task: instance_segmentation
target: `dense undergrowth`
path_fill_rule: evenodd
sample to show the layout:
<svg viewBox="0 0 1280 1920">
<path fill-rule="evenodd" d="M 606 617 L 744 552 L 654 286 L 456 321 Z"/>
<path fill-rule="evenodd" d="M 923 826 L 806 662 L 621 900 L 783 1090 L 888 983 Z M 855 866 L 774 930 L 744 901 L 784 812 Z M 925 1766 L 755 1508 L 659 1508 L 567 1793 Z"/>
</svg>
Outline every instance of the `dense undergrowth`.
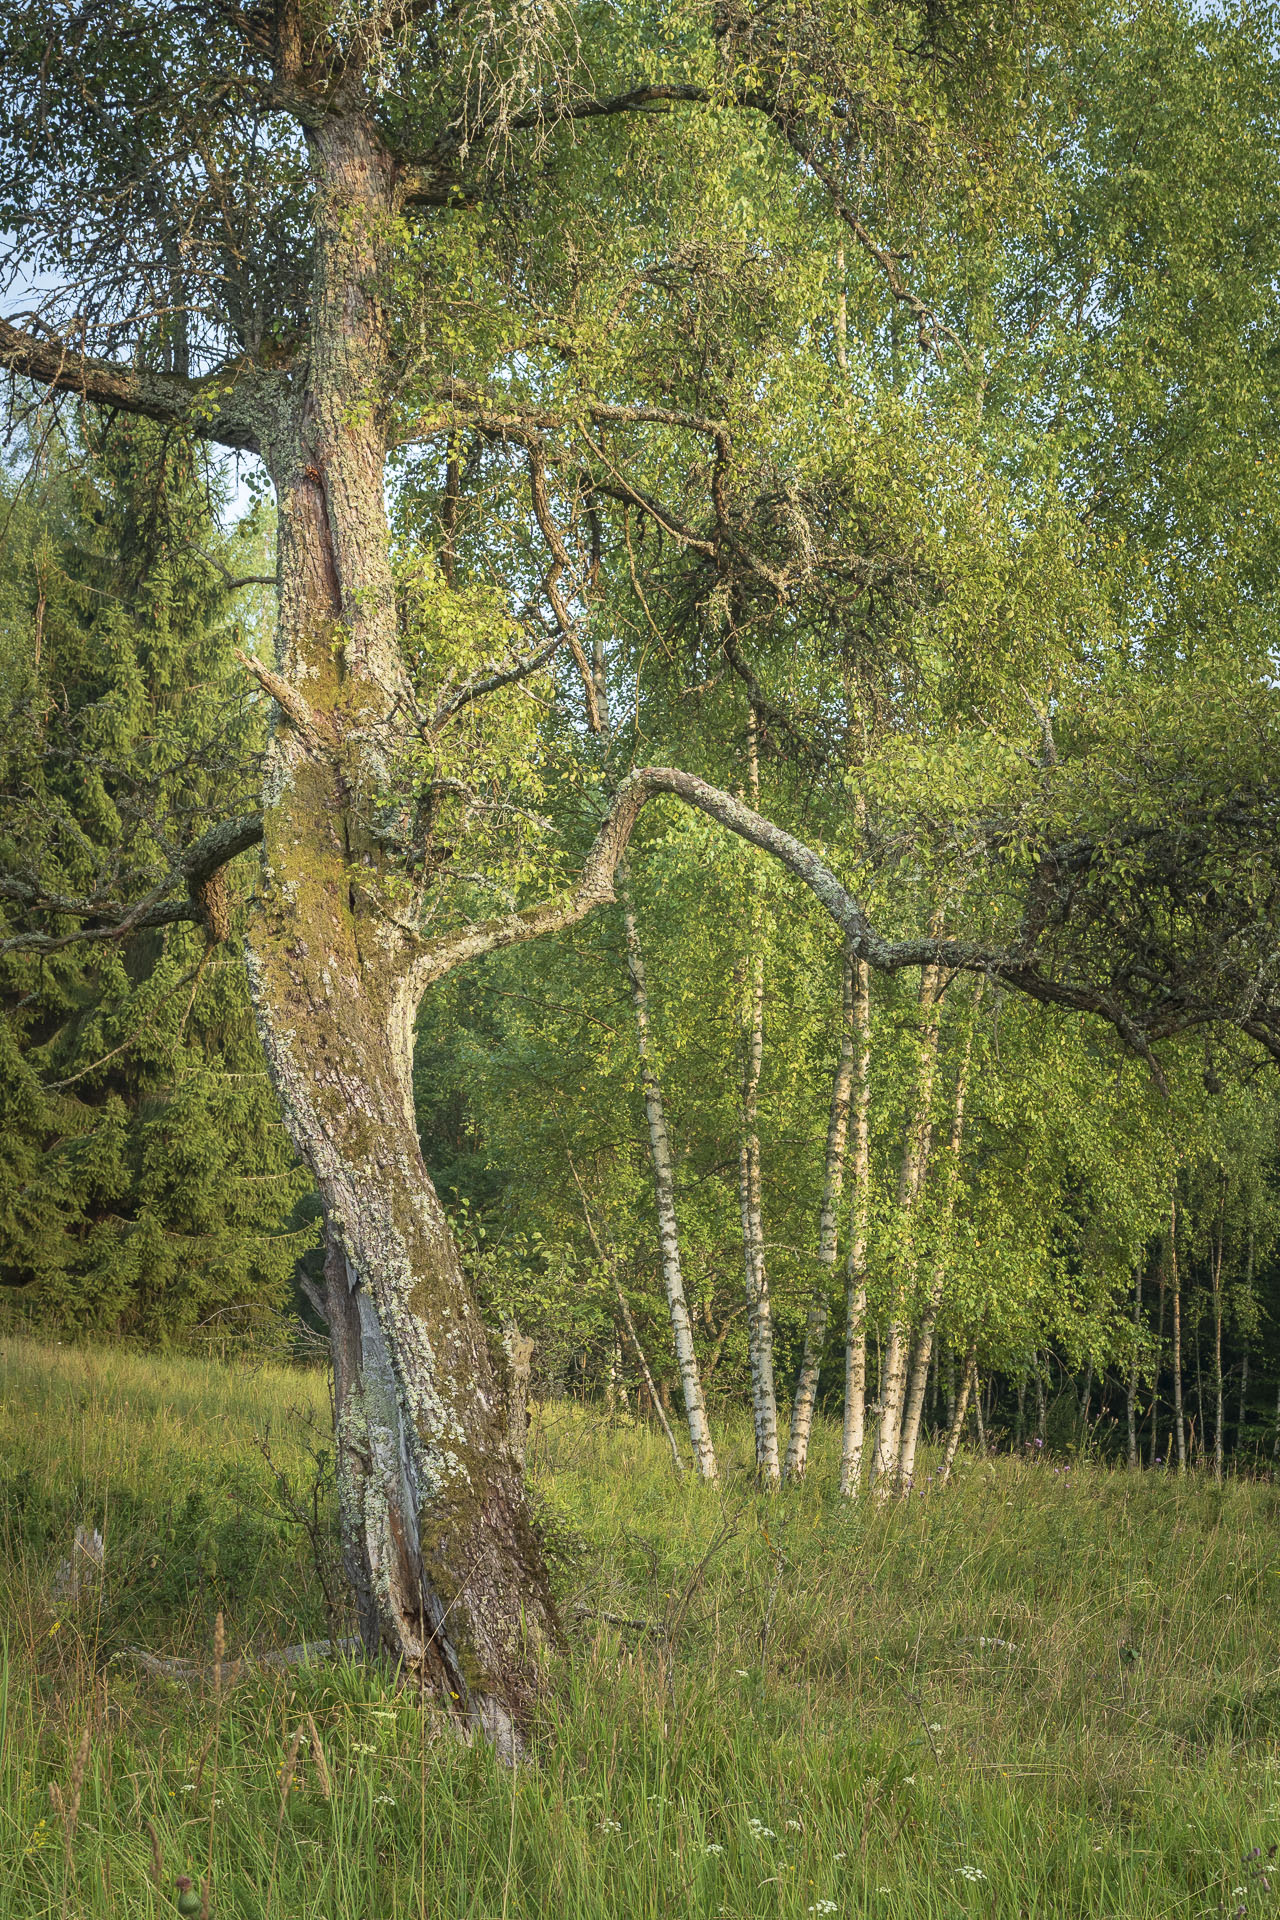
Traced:
<svg viewBox="0 0 1280 1920">
<path fill-rule="evenodd" d="M 566 1403 L 536 1413 L 531 1461 L 572 1650 L 552 1666 L 532 1731 L 534 1762 L 513 1778 L 458 1740 L 378 1670 L 346 1659 L 290 1668 L 214 1666 L 218 1614 L 229 1660 L 340 1630 L 304 1518 L 328 1519 L 323 1377 L 11 1342 L 0 1347 L 0 1549 L 5 1648 L 0 1704 L 0 1914 L 144 1917 L 176 1912 L 181 1875 L 215 1920 L 504 1920 L 839 1914 L 904 1919 L 1089 1915 L 1125 1920 L 1268 1912 L 1280 1902 L 1271 1856 L 1280 1835 L 1280 1490 L 1260 1483 L 1187 1481 L 1063 1462 L 963 1459 L 957 1483 L 881 1510 L 834 1500 L 834 1434 L 821 1431 L 808 1484 L 779 1499 L 750 1490 L 745 1427 L 723 1493 L 676 1481 L 660 1440 Z M 105 1535 L 105 1573 L 70 1593 L 75 1527 Z M 148 1671 L 135 1650 L 196 1662 L 195 1675 Z"/>
</svg>

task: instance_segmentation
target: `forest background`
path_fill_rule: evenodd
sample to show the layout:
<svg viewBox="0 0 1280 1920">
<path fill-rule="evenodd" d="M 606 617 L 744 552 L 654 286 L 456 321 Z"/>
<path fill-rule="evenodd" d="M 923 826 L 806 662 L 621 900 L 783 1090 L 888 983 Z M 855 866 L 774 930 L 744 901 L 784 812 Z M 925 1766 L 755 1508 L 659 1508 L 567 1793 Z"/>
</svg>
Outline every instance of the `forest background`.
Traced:
<svg viewBox="0 0 1280 1920">
<path fill-rule="evenodd" d="M 606 759 L 696 765 L 854 875 L 879 927 L 984 939 L 1016 919 L 1019 887 L 1054 834 L 1091 835 L 1058 936 L 1078 976 L 1123 949 L 1130 988 L 1160 966 L 1212 1010 L 1173 1039 L 1031 1001 L 979 972 L 870 973 L 774 863 L 685 812 L 641 822 L 618 909 L 450 976 L 423 1004 L 413 1071 L 419 1130 L 491 1321 L 533 1339 L 535 1392 L 581 1394 L 658 1419 L 682 1465 L 707 1445 L 687 1393 L 691 1367 L 712 1410 L 750 1402 L 762 1475 L 802 1471 L 808 1408 L 847 1406 L 863 1365 L 873 1466 L 878 1408 L 949 1431 L 977 1383 L 972 1419 L 1019 1445 L 1092 1442 L 1143 1462 L 1270 1463 L 1280 1434 L 1275 1090 L 1263 1004 L 1275 960 L 1276 190 L 1274 19 L 1162 6 L 1101 11 L 1009 74 L 992 62 L 990 122 L 961 142 L 924 120 L 910 159 L 929 196 L 876 187 L 912 244 L 883 259 L 805 185 L 784 187 L 768 140 L 719 138 L 676 108 L 631 120 L 618 138 L 638 194 L 664 202 L 666 260 L 625 294 L 669 303 L 652 348 L 739 418 L 755 494 L 741 524 L 794 580 L 783 592 L 699 567 L 697 545 L 637 491 L 604 560 L 592 500 L 555 477 L 575 630 L 474 736 L 469 780 L 500 797 L 466 886 L 521 891 L 526 839 L 579 846 Z M 158 424 L 46 407 L 19 385 L 0 559 L 4 915 L 0 1257 L 10 1320 L 47 1331 L 229 1348 L 319 1322 L 319 1202 L 280 1125 L 238 964 L 238 904 L 254 881 L 235 869 L 220 941 L 202 924 L 31 954 L 22 936 L 39 906 L 146 873 L 221 812 L 250 805 L 270 709 L 238 655 L 269 651 L 274 553 L 255 477 Z M 389 486 L 398 590 L 425 655 L 447 643 L 483 665 L 510 612 L 491 583 L 539 571 L 510 444 L 460 411 L 445 435 L 398 458 Z M 599 344 L 622 273 L 611 260 L 573 323 Z M 460 280 L 485 235 L 483 210 L 448 228 Z M 671 460 L 673 428 L 646 429 L 640 471 Z M 580 220 L 591 223 L 592 162 L 577 157 Z M 863 1439 L 846 1423 L 844 1480 L 857 1481 Z"/>
</svg>

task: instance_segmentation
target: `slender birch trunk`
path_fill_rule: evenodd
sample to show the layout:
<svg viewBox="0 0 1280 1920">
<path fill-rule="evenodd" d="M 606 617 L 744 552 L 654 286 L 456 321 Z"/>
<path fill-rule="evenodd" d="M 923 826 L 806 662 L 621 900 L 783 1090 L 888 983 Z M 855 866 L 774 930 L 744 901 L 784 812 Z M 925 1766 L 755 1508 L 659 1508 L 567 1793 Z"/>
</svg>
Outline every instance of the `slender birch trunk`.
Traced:
<svg viewBox="0 0 1280 1920">
<path fill-rule="evenodd" d="M 954 1462 L 959 1446 L 972 1388 L 976 1378 L 976 1339 L 970 1343 L 965 1359 L 959 1391 L 956 1396 L 955 1406 L 944 1450 L 943 1461 L 938 1474 L 939 1485 L 945 1485 L 950 1478 Z"/>
<path fill-rule="evenodd" d="M 614 889 L 622 908 L 631 996 L 636 1023 L 637 1042 L 659 1231 L 660 1263 L 686 1417 L 696 1470 L 704 1480 L 716 1481 L 718 1469 L 694 1344 L 692 1322 L 684 1286 L 675 1198 L 674 1169 L 661 1088 L 653 1057 L 645 965 L 625 866 L 619 866 Z"/>
<path fill-rule="evenodd" d="M 1242 1352 L 1240 1394 L 1236 1432 L 1235 1452 L 1238 1459 L 1242 1455 L 1247 1419 L 1247 1402 L 1249 1367 L 1249 1352 L 1247 1344 Z"/>
<path fill-rule="evenodd" d="M 661 1086 L 653 1051 L 645 963 L 630 885 L 629 869 L 623 860 L 615 871 L 614 895 L 622 911 L 629 985 L 636 1026 L 637 1046 L 658 1226 L 659 1259 L 685 1413 L 696 1472 L 706 1481 L 717 1481 L 718 1469 L 693 1338 L 692 1322 L 683 1277 L 675 1192 L 674 1166 Z M 613 740 L 603 639 L 598 631 L 593 646 L 592 672 L 599 729 L 607 744 Z"/>
<path fill-rule="evenodd" d="M 972 1403 L 974 1407 L 978 1447 L 980 1453 L 985 1456 L 986 1452 L 986 1431 L 983 1413 L 981 1389 L 976 1367 L 976 1357 L 972 1369 Z"/>
<path fill-rule="evenodd" d="M 773 1328 L 763 1233 L 758 1102 L 763 1053 L 764 966 L 764 921 L 761 891 L 753 869 L 741 1020 L 742 1076 L 739 1182 L 757 1475 L 763 1485 L 778 1486 L 780 1478 L 777 1405 L 774 1375 Z M 754 709 L 748 708 L 747 724 L 748 797 L 753 808 L 759 805 L 758 731 Z"/>
<path fill-rule="evenodd" d="M 1176 1200 L 1171 1200 L 1171 1252 L 1172 1364 L 1173 1382 L 1174 1432 L 1178 1473 L 1183 1474 L 1187 1471 L 1187 1450 L 1183 1398 L 1181 1315 L 1181 1292 L 1176 1240 L 1177 1226 Z"/>
<path fill-rule="evenodd" d="M 1214 1418 L 1214 1471 L 1216 1481 L 1220 1484 L 1224 1476 L 1225 1456 L 1225 1409 L 1222 1352 L 1222 1325 L 1223 1321 L 1221 1280 L 1223 1257 L 1223 1225 L 1220 1213 L 1219 1230 L 1211 1270 L 1212 1290 Z"/>
<path fill-rule="evenodd" d="M 818 1240 L 818 1274 L 806 1321 L 804 1353 L 794 1399 L 783 1477 L 796 1481 L 804 1474 L 828 1324 L 831 1275 L 836 1263 L 838 1243 L 838 1215 L 842 1192 L 847 1134 L 856 1063 L 854 960 L 846 945 L 842 963 L 840 1050 L 833 1079 L 828 1122 Z"/>
<path fill-rule="evenodd" d="M 614 1279 L 615 1293 L 621 1316 L 646 1389 L 658 1420 L 671 1451 L 676 1472 L 681 1475 L 686 1471 L 674 1431 L 655 1382 L 635 1326 L 628 1303 L 615 1274 Z"/>
<path fill-rule="evenodd" d="M 1132 1352 L 1126 1398 L 1127 1436 L 1127 1466 L 1135 1471 L 1139 1464 L 1137 1433 L 1137 1403 L 1139 1380 L 1139 1347 L 1142 1294 L 1142 1262 L 1136 1264 L 1133 1293 L 1132 1322 Z"/>
<path fill-rule="evenodd" d="M 924 1017 L 918 1056 L 915 1110 L 904 1141 L 898 1184 L 897 1203 L 901 1234 L 881 1385 L 879 1422 L 870 1478 L 881 1493 L 888 1493 L 898 1462 L 905 1394 L 910 1334 L 909 1316 L 914 1269 L 914 1213 L 923 1185 L 932 1138 L 932 1103 L 940 1018 L 941 969 L 935 965 L 923 968 L 918 999 Z M 930 932 L 940 931 L 940 914 L 933 915 Z"/>
<path fill-rule="evenodd" d="M 913 1360 L 903 1420 L 898 1472 L 900 1489 L 909 1490 L 913 1479 L 926 1386 L 933 1349 L 934 1335 L 946 1280 L 949 1231 L 954 1212 L 963 1139 L 966 1098 L 974 1029 L 985 983 L 980 976 L 974 990 L 961 1060 L 958 1066 L 948 1147 L 945 1195 L 938 1230 L 938 1248 Z"/>
<path fill-rule="evenodd" d="M 1041 1353 L 1037 1350 L 1034 1359 L 1034 1371 L 1037 1419 L 1037 1431 L 1036 1436 L 1042 1450 L 1047 1442 L 1047 1405 L 1045 1389 L 1045 1379 Z"/>
<path fill-rule="evenodd" d="M 1162 1256 L 1158 1271 L 1158 1318 L 1155 1373 L 1153 1388 L 1152 1427 L 1149 1451 L 1149 1463 L 1153 1468 L 1159 1455 L 1159 1434 L 1161 1397 L 1160 1390 L 1163 1370 L 1167 1279 L 1166 1267 Z"/>
<path fill-rule="evenodd" d="M 870 1217 L 870 1074 L 871 1040 L 869 968 L 859 960 L 853 966 L 853 1021 L 857 1036 L 855 1085 L 852 1100 L 853 1138 L 851 1172 L 850 1236 L 846 1267 L 845 1391 L 840 1482 L 841 1497 L 852 1497 L 860 1489 L 865 1441 L 868 1297 L 866 1264 Z"/>
</svg>

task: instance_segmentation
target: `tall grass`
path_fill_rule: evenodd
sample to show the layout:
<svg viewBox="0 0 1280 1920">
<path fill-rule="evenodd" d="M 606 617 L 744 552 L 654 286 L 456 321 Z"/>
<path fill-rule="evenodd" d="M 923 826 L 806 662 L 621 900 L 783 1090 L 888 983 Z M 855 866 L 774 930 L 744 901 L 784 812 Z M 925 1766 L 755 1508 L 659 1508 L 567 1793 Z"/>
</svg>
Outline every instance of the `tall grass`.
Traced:
<svg viewBox="0 0 1280 1920">
<path fill-rule="evenodd" d="M 252 1442 L 270 1424 L 277 1467 L 306 1482 L 305 1419 L 328 1417 L 322 1380 L 12 1343 L 0 1348 L 5 1649 L 0 1669 L 0 1916 L 174 1914 L 176 1877 L 187 1875 L 214 1920 L 520 1920 L 836 1914 L 918 1920 L 1082 1915 L 1138 1920 L 1270 1910 L 1270 1850 L 1280 1838 L 1280 1538 L 1274 1489 L 970 1457 L 954 1486 L 890 1507 L 842 1507 L 833 1497 L 835 1435 L 820 1431 L 808 1484 L 783 1498 L 757 1496 L 747 1481 L 748 1433 L 722 1435 L 724 1455 L 741 1459 L 721 1494 L 675 1479 L 659 1439 L 562 1404 L 535 1413 L 531 1465 L 572 1646 L 551 1668 L 531 1737 L 535 1761 L 512 1778 L 372 1668 L 351 1661 L 242 1672 L 219 1687 L 211 1656 L 219 1612 L 232 1656 L 325 1630 L 306 1542 L 274 1505 L 279 1487 Z M 56 1594 L 76 1524 L 100 1526 L 107 1539 L 105 1582 L 70 1605 Z M 131 1647 L 200 1660 L 189 1681 L 140 1670 Z M 50 1785 L 67 1801 L 89 1730 L 74 1836 L 60 1826 Z M 194 1512 L 202 1545 L 188 1554 L 178 1529 Z M 175 1557 L 158 1581 L 147 1536 Z"/>
</svg>

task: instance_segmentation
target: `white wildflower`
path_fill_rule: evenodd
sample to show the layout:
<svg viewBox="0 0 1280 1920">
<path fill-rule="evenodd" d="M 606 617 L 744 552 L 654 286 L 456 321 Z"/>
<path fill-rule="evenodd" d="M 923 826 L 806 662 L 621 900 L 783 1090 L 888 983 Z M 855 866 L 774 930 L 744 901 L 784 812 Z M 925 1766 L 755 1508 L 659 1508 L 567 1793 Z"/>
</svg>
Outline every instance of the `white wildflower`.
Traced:
<svg viewBox="0 0 1280 1920">
<path fill-rule="evenodd" d="M 374 1804 L 379 1805 L 396 1805 L 394 1797 L 384 1793 L 380 1793 L 374 1797 Z"/>
<path fill-rule="evenodd" d="M 821 1899 L 808 1907 L 806 1912 L 824 1915 L 835 1913 L 837 1909 L 837 1903 L 829 1899 Z"/>
<path fill-rule="evenodd" d="M 707 1843 L 703 1850 L 705 1855 L 710 1856 L 720 1856 L 724 1854 L 724 1849 L 723 1845 L 716 1843 Z"/>
<path fill-rule="evenodd" d="M 802 1831 L 802 1825 L 800 1821 L 796 1819 L 788 1819 L 785 1824 L 787 1830 L 798 1832 Z"/>
<path fill-rule="evenodd" d="M 603 1832 L 619 1832 L 622 1830 L 620 1821 L 609 1818 L 605 1818 L 600 1823 L 600 1830 Z"/>
<path fill-rule="evenodd" d="M 748 1826 L 755 1837 L 759 1839 L 772 1839 L 776 1837 L 775 1831 L 764 1825 L 757 1818 L 749 1818 Z"/>
<path fill-rule="evenodd" d="M 958 1870 L 961 1877 L 971 1882 L 985 1881 L 986 1876 L 983 1870 L 975 1866 L 969 1865 L 962 1865 Z"/>
<path fill-rule="evenodd" d="M 933 1722 L 928 1723 L 928 1731 L 932 1733 L 942 1732 L 941 1723 Z"/>
<path fill-rule="evenodd" d="M 377 1750 L 376 1746 L 372 1744 L 363 1742 L 353 1742 L 350 1751 L 357 1754 L 370 1755 L 376 1754 Z"/>
</svg>

